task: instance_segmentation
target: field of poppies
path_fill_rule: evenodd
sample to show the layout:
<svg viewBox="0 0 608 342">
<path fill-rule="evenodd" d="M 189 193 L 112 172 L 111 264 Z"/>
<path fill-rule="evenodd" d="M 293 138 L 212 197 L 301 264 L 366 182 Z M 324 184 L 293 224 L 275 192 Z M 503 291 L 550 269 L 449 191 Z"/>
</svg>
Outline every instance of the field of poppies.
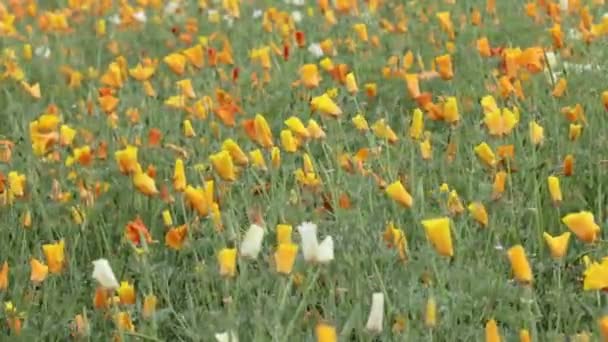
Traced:
<svg viewBox="0 0 608 342">
<path fill-rule="evenodd" d="M 604 239 L 608 208 L 608 5 L 604 0 L 405 0 L 198 0 L 4 0 L 0 2 L 0 296 L 0 333 L 2 340 L 83 341 L 608 341 L 608 249 Z"/>
</svg>

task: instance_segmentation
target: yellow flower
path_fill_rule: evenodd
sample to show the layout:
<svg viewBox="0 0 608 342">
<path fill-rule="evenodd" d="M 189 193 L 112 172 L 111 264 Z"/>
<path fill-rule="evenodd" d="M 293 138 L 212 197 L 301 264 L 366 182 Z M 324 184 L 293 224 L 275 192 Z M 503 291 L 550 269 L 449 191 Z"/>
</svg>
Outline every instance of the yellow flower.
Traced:
<svg viewBox="0 0 608 342">
<path fill-rule="evenodd" d="M 284 121 L 284 124 L 294 133 L 303 138 L 307 138 L 311 135 L 310 134 L 308 130 L 304 125 L 302 121 L 297 117 L 293 116 L 291 116 L 291 117 Z"/>
<path fill-rule="evenodd" d="M 380 119 L 374 123 L 371 128 L 376 136 L 381 139 L 386 139 L 390 143 L 396 143 L 399 139 L 395 133 L 389 125 L 385 121 L 385 119 Z"/>
<path fill-rule="evenodd" d="M 228 181 L 232 181 L 236 180 L 236 175 L 233 162 L 229 152 L 225 151 L 221 151 L 217 153 L 210 156 L 209 158 L 215 170 L 222 179 Z"/>
<path fill-rule="evenodd" d="M 411 138 L 417 140 L 421 138 L 424 130 L 423 112 L 418 108 L 416 108 L 413 112 L 412 120 L 410 126 L 409 130 L 409 134 Z"/>
<path fill-rule="evenodd" d="M 484 142 L 482 142 L 474 148 L 474 150 L 478 157 L 485 162 L 487 166 L 494 167 L 496 164 L 496 159 L 494 154 L 492 150 L 488 144 Z"/>
<path fill-rule="evenodd" d="M 488 342 L 500 342 L 501 338 L 497 324 L 497 323 L 493 318 L 486 323 L 485 330 L 485 341 Z"/>
<path fill-rule="evenodd" d="M 118 164 L 120 172 L 124 174 L 134 173 L 138 168 L 138 158 L 137 156 L 138 148 L 134 146 L 128 145 L 125 149 L 116 151 L 115 156 L 116 161 Z"/>
<path fill-rule="evenodd" d="M 443 120 L 449 123 L 454 123 L 459 121 L 459 114 L 458 105 L 456 97 L 451 96 L 453 97 L 448 97 L 443 105 Z"/>
<path fill-rule="evenodd" d="M 199 69 L 203 67 L 204 65 L 204 58 L 205 52 L 201 43 L 193 46 L 182 51 L 182 53 L 192 65 Z"/>
<path fill-rule="evenodd" d="M 545 241 L 550 251 L 552 258 L 557 259 L 564 257 L 567 253 L 569 241 L 571 234 L 570 232 L 566 232 L 558 236 L 554 237 L 544 231 L 543 236 Z"/>
<path fill-rule="evenodd" d="M 174 188 L 175 190 L 180 192 L 185 190 L 187 184 L 185 172 L 184 164 L 182 159 L 178 158 L 175 162 L 173 178 L 173 182 Z"/>
<path fill-rule="evenodd" d="M 396 181 L 388 186 L 385 191 L 389 197 L 405 207 L 408 208 L 412 207 L 413 203 L 413 199 L 400 181 Z"/>
<path fill-rule="evenodd" d="M 430 296 L 429 296 L 426 303 L 426 307 L 424 315 L 424 323 L 427 328 L 431 329 L 435 327 L 437 323 L 436 303 L 435 299 L 432 295 Z"/>
<path fill-rule="evenodd" d="M 457 215 L 463 212 L 464 211 L 464 207 L 456 191 L 454 190 L 453 190 L 449 192 L 448 197 L 447 203 L 448 211 L 453 215 Z"/>
<path fill-rule="evenodd" d="M 554 176 L 549 176 L 547 179 L 549 191 L 553 202 L 557 204 L 561 202 L 562 200 L 562 194 L 560 186 L 560 181 L 558 177 Z"/>
<path fill-rule="evenodd" d="M 220 275 L 226 277 L 234 277 L 236 273 L 236 260 L 237 252 L 236 248 L 224 248 L 218 253 L 219 271 Z"/>
<path fill-rule="evenodd" d="M 595 222 L 593 213 L 586 211 L 581 211 L 577 213 L 572 213 L 567 215 L 562 218 L 562 222 L 582 241 L 588 243 L 592 243 L 597 239 L 600 232 L 600 228 Z"/>
<path fill-rule="evenodd" d="M 282 130 L 280 134 L 281 144 L 283 148 L 284 151 L 293 153 L 297 151 L 298 147 L 298 142 L 290 130 Z"/>
<path fill-rule="evenodd" d="M 122 311 L 115 314 L 114 319 L 115 323 L 117 326 L 119 330 L 130 331 L 135 331 L 135 327 L 132 321 L 129 313 L 127 312 Z"/>
<path fill-rule="evenodd" d="M 434 248 L 440 255 L 445 256 L 452 257 L 454 253 L 451 235 L 449 218 L 445 217 L 433 219 L 423 220 L 422 222 L 427 238 L 431 243 Z"/>
<path fill-rule="evenodd" d="M 168 210 L 164 210 L 162 213 L 162 217 L 164 225 L 167 227 L 169 227 L 173 225 L 173 220 L 171 214 L 172 213 Z"/>
<path fill-rule="evenodd" d="M 359 89 L 358 88 L 354 73 L 351 72 L 346 75 L 345 84 L 346 82 L 347 91 L 352 94 L 353 94 L 357 93 Z"/>
<path fill-rule="evenodd" d="M 278 224 L 276 227 L 276 233 L 277 245 L 279 245 L 285 243 L 290 243 L 292 242 L 291 238 L 292 232 L 292 226 L 287 224 Z"/>
<path fill-rule="evenodd" d="M 51 273 L 60 273 L 63 269 L 65 264 L 64 243 L 63 239 L 57 243 L 51 244 L 46 244 L 42 246 L 43 252 L 48 265 L 48 268 Z"/>
<path fill-rule="evenodd" d="M 488 215 L 484 205 L 480 202 L 474 202 L 470 204 L 469 203 L 468 209 L 473 218 L 484 227 L 487 227 L 488 223 Z"/>
<path fill-rule="evenodd" d="M 435 64 L 437 65 L 439 74 L 443 80 L 448 80 L 452 79 L 454 75 L 453 73 L 451 57 L 449 54 L 444 54 L 446 55 L 439 56 L 435 58 Z"/>
<path fill-rule="evenodd" d="M 273 167 L 273 168 L 277 169 L 280 167 L 281 161 L 281 153 L 279 148 L 277 147 L 273 147 L 271 150 L 271 163 Z"/>
<path fill-rule="evenodd" d="M 607 341 L 608 339 L 608 315 L 603 315 L 598 322 L 599 328 L 600 328 L 600 332 L 603 341 Z"/>
<path fill-rule="evenodd" d="M 262 170 L 266 171 L 267 169 L 266 163 L 261 150 L 260 149 L 256 149 L 249 152 L 249 157 L 251 158 L 252 164 L 255 167 Z"/>
<path fill-rule="evenodd" d="M 426 131 L 428 132 L 425 132 L 425 139 L 419 143 L 421 154 L 423 160 L 428 160 L 432 159 L 432 147 L 430 137 L 430 132 Z"/>
<path fill-rule="evenodd" d="M 15 171 L 8 172 L 9 191 L 12 196 L 19 197 L 23 197 L 25 194 L 26 176 Z"/>
<path fill-rule="evenodd" d="M 140 62 L 135 68 L 129 69 L 129 75 L 138 81 L 142 82 L 147 80 L 152 77 L 155 72 L 155 71 L 154 67 L 150 66 L 143 66 Z"/>
<path fill-rule="evenodd" d="M 206 191 L 207 189 L 204 190 L 199 187 L 195 188 L 189 185 L 188 185 L 184 192 L 186 199 L 186 203 L 188 203 L 190 207 L 194 208 L 200 216 L 204 217 L 208 215 L 211 204 L 211 201 L 208 200 L 208 195 Z"/>
<path fill-rule="evenodd" d="M 274 258 L 277 272 L 284 274 L 290 274 L 293 268 L 297 254 L 298 250 L 298 245 L 288 242 L 279 242 L 277 250 L 274 254 Z"/>
<path fill-rule="evenodd" d="M 150 196 L 156 196 L 159 192 L 156 186 L 154 179 L 140 169 L 142 168 L 140 166 L 133 176 L 133 183 L 137 190 L 145 195 Z"/>
<path fill-rule="evenodd" d="M 544 128 L 541 126 L 535 121 L 531 121 L 529 125 L 529 131 L 530 139 L 534 145 L 539 145 L 543 143 L 544 139 Z"/>
<path fill-rule="evenodd" d="M 608 258 L 604 258 L 601 263 L 594 262 L 588 265 L 584 273 L 584 290 L 603 290 L 608 288 Z"/>
<path fill-rule="evenodd" d="M 317 139 L 322 139 L 326 137 L 326 135 L 322 128 L 319 125 L 314 119 L 309 119 L 308 123 L 307 130 L 312 138 Z"/>
<path fill-rule="evenodd" d="M 163 58 L 165 59 L 162 60 L 169 66 L 170 70 L 174 72 L 176 74 L 180 75 L 184 73 L 186 64 L 186 57 L 178 53 L 173 53 Z"/>
<path fill-rule="evenodd" d="M 501 197 L 505 189 L 505 185 L 507 176 L 508 176 L 507 172 L 503 171 L 500 171 L 496 173 L 495 178 L 493 184 L 493 199 L 497 199 Z"/>
<path fill-rule="evenodd" d="M 254 127 L 256 138 L 256 142 L 263 147 L 269 148 L 273 146 L 272 133 L 268 124 L 264 116 L 260 114 L 256 114 L 254 121 Z"/>
<path fill-rule="evenodd" d="M 510 134 L 519 121 L 515 113 L 506 108 L 501 111 L 496 111 L 490 112 L 485 114 L 484 122 L 488 129 L 490 135 L 501 136 Z"/>
<path fill-rule="evenodd" d="M 314 110 L 318 110 L 325 114 L 334 116 L 338 116 L 342 114 L 342 111 L 338 105 L 330 98 L 328 94 L 323 94 L 323 95 L 315 97 L 311 100 L 311 105 Z"/>
<path fill-rule="evenodd" d="M 135 290 L 134 286 L 127 281 L 121 281 L 120 286 L 117 290 L 118 295 L 120 300 L 120 303 L 124 305 L 130 305 L 135 304 L 136 300 Z"/>
<path fill-rule="evenodd" d="M 362 114 L 357 114 L 356 116 L 352 118 L 352 121 L 355 126 L 356 129 L 360 131 L 367 131 L 369 130 L 369 126 L 365 118 Z"/>
<path fill-rule="evenodd" d="M 193 128 L 192 124 L 190 120 L 187 119 L 183 121 L 183 133 L 185 137 L 190 138 L 197 136 Z"/>
<path fill-rule="evenodd" d="M 76 134 L 76 130 L 71 128 L 67 125 L 62 125 L 60 128 L 60 144 L 64 146 L 70 146 L 72 143 L 74 139 Z"/>
<path fill-rule="evenodd" d="M 176 84 L 179 88 L 181 91 L 183 96 L 190 98 L 196 98 L 196 94 L 194 91 L 192 84 L 191 79 L 187 78 L 189 79 L 183 79 L 176 82 Z"/>
<path fill-rule="evenodd" d="M 142 315 L 144 319 L 148 319 L 152 317 L 156 311 L 157 299 L 157 297 L 153 294 L 149 294 L 145 296 L 142 311 Z"/>
<path fill-rule="evenodd" d="M 338 340 L 336 329 L 335 327 L 326 323 L 321 323 L 317 324 L 315 329 L 317 338 L 317 342 L 337 342 Z"/>
<path fill-rule="evenodd" d="M 387 225 L 384 233 L 383 234 L 383 238 L 388 247 L 391 248 L 395 247 L 399 253 L 400 259 L 406 261 L 408 257 L 407 254 L 407 240 L 403 230 L 397 228 L 391 220 Z"/>
<path fill-rule="evenodd" d="M 517 245 L 510 248 L 507 252 L 508 256 L 511 266 L 513 274 L 516 280 L 522 283 L 527 284 L 533 282 L 533 274 L 524 249 L 521 245 Z"/>
<path fill-rule="evenodd" d="M 243 166 L 248 165 L 249 161 L 247 156 L 240 147 L 234 140 L 230 139 L 226 139 L 222 144 L 222 150 L 229 152 L 231 157 L 236 164 Z"/>
<path fill-rule="evenodd" d="M 577 124 L 571 123 L 569 126 L 569 138 L 571 141 L 575 141 L 580 137 L 582 129 L 582 125 L 581 124 Z"/>
</svg>

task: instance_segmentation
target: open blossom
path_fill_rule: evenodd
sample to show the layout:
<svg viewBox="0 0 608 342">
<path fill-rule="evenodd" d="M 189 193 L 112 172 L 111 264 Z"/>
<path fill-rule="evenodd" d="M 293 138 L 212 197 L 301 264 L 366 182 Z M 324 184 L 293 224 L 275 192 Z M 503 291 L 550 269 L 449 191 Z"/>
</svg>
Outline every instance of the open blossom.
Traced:
<svg viewBox="0 0 608 342">
<path fill-rule="evenodd" d="M 318 242 L 317 235 L 317 225 L 310 222 L 304 222 L 296 228 L 301 236 L 301 243 L 304 259 L 309 262 L 328 263 L 334 259 L 334 248 L 332 236 L 328 236 L 320 243 Z"/>
</svg>

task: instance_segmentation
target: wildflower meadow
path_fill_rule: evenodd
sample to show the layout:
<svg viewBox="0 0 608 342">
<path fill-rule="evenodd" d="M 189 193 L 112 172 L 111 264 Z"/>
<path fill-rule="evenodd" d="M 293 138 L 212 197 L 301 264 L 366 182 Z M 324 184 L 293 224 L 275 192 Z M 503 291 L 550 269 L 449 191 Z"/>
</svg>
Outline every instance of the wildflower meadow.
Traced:
<svg viewBox="0 0 608 342">
<path fill-rule="evenodd" d="M 608 3 L 596 0 L 0 0 L 0 341 L 490 341 L 608 341 L 608 249 L 605 242 L 608 206 Z"/>
</svg>

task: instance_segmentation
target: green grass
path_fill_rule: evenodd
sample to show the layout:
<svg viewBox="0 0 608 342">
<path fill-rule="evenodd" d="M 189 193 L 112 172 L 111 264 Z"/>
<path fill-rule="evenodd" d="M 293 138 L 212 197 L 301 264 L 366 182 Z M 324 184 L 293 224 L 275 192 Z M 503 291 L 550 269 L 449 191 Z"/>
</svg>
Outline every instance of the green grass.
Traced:
<svg viewBox="0 0 608 342">
<path fill-rule="evenodd" d="M 123 334 L 124 340 L 211 341 L 215 333 L 235 329 L 241 341 L 313 341 L 315 324 L 324 320 L 336 326 L 340 341 L 418 341 L 483 340 L 485 321 L 497 319 L 504 340 L 516 340 L 520 329 L 529 329 L 536 341 L 560 340 L 583 331 L 600 338 L 597 321 L 607 310 L 604 294 L 583 291 L 584 254 L 597 261 L 605 256 L 604 233 L 595 244 L 584 244 L 573 235 L 567 256 L 559 262 L 552 261 L 541 234 L 546 231 L 554 235 L 568 230 L 560 217 L 579 210 L 590 210 L 601 227 L 605 226 L 608 181 L 606 175 L 607 120 L 599 94 L 605 89 L 606 41 L 602 36 L 589 45 L 566 38 L 571 63 L 599 65 L 603 72 L 566 72 L 568 91 L 561 99 L 551 97 L 552 85 L 542 72 L 522 83 L 526 99 L 504 98 L 486 89 L 500 58 L 480 58 L 474 41 L 487 35 L 493 47 L 526 47 L 539 45 L 551 50 L 550 18 L 538 25 L 523 14 L 523 0 L 498 1 L 498 24 L 484 12 L 485 1 L 458 1 L 454 6 L 437 0 L 407 2 L 408 33 L 387 33 L 379 27 L 381 17 L 395 22 L 395 1 L 386 1 L 377 13 L 366 16 L 339 16 L 337 25 L 327 28 L 316 4 L 310 1 L 315 16 L 307 17 L 306 8 L 272 2 L 281 11 L 301 10 L 304 20 L 295 26 L 306 34 L 307 43 L 354 38 L 358 48 L 353 54 L 340 44 L 333 64 L 346 63 L 355 74 L 361 90 L 365 83 L 378 83 L 378 97 L 369 99 L 362 90 L 353 97 L 325 71 L 319 89 L 290 88 L 302 64 L 319 62 L 305 48 L 297 49 L 293 42 L 289 61 L 272 53 L 271 82 L 262 89 L 251 87 L 249 75 L 255 71 L 261 77 L 262 69 L 249 61 L 249 50 L 273 43 L 281 47 L 281 34 L 263 31 L 260 19 L 251 19 L 254 8 L 266 9 L 262 3 L 243 1 L 240 18 L 232 25 L 211 23 L 199 13 L 195 1 L 187 1 L 183 12 L 197 17 L 200 37 L 217 32 L 229 38 L 240 77 L 236 83 L 221 81 L 215 68 L 189 69 L 181 77 L 171 72 L 162 60 L 165 55 L 189 47 L 172 36 L 171 27 L 183 28 L 187 17 L 182 14 L 154 19 L 161 11 L 147 8 L 148 22 L 140 28 L 121 30 L 109 22 L 106 37 L 96 37 L 94 29 L 97 18 L 86 13 L 79 24 L 70 19 L 74 34 L 42 33 L 33 17 L 15 22 L 24 39 L 0 37 L 0 48 L 13 49 L 29 83 L 41 83 L 42 99 L 32 100 L 12 78 L 0 80 L 0 138 L 15 142 L 11 163 L 0 163 L 0 175 L 15 171 L 27 175 L 27 196 L 0 208 L 0 261 L 7 260 L 10 267 L 9 287 L 0 293 L 0 301 L 11 301 L 25 317 L 19 338 L 2 322 L 2 339 L 59 341 L 68 339 L 74 315 L 84 314 L 91 330 L 84 340 L 109 340 L 117 331 L 107 312 L 92 307 L 96 284 L 91 276 L 93 259 L 108 258 L 118 279 L 136 284 L 137 305 L 114 305 L 109 312 L 130 311 L 137 332 Z M 403 79 L 384 79 L 380 70 L 392 54 L 401 58 L 408 49 L 422 57 L 427 68 L 434 57 L 446 53 L 447 36 L 441 31 L 433 12 L 449 9 L 455 26 L 454 80 L 421 81 L 421 90 L 432 92 L 436 103 L 441 96 L 456 96 L 460 107 L 461 121 L 454 126 L 425 119 L 425 128 L 432 133 L 433 160 L 422 160 L 418 144 L 407 133 L 416 102 L 409 97 Z M 242 130 L 240 122 L 262 112 L 269 122 L 277 147 L 284 120 L 292 115 L 320 122 L 328 138 L 311 141 L 292 154 L 282 151 L 281 167 L 265 172 L 246 167 L 233 184 L 221 181 L 209 166 L 208 156 L 220 150 L 222 141 L 232 137 L 246 152 L 258 148 Z M 105 46 L 113 39 L 120 43 L 120 53 L 133 68 L 143 55 L 160 60 L 152 81 L 158 98 L 146 97 L 140 83 L 130 78 L 117 93 L 119 124 L 114 130 L 96 104 L 100 80 L 85 78 L 90 66 L 102 74 L 114 57 Z M 331 234 L 335 243 L 335 260 L 328 265 L 308 265 L 299 254 L 291 276 L 281 276 L 274 271 L 275 225 L 283 222 L 294 226 L 294 241 L 300 241 L 295 227 L 305 220 L 318 223 L 320 238 Z M 163 106 L 164 99 L 179 93 L 174 81 L 190 77 L 198 98 L 207 95 L 215 99 L 215 88 L 223 88 L 238 100 L 244 112 L 234 128 L 223 126 L 211 112 L 206 120 L 191 119 L 198 137 L 184 138 L 181 126 L 186 113 Z M 163 146 L 169 143 L 183 147 L 190 154 L 186 162 L 188 184 L 201 185 L 203 179 L 216 179 L 225 231 L 217 233 L 210 218 L 198 218 L 171 184 L 176 153 L 166 147 L 146 147 L 148 130 L 155 127 L 163 131 Z M 488 229 L 480 229 L 467 212 L 451 219 L 455 253 L 451 259 L 439 256 L 427 241 L 420 220 L 447 215 L 444 195 L 438 189 L 443 182 L 457 191 L 465 205 L 476 200 L 484 203 L 490 216 Z M 44 161 L 32 153 L 29 126 L 52 103 L 59 108 L 63 122 L 79 131 L 72 147 L 56 147 L 62 158 L 57 162 Z M 112 155 L 139 137 L 142 141 L 138 158 L 142 166 L 155 165 L 157 186 L 168 185 L 176 201 L 171 205 L 136 192 L 129 177 L 120 173 Z M 260 209 L 267 231 L 258 260 L 238 260 L 238 276 L 224 280 L 219 274 L 216 254 L 226 246 L 238 246 L 249 224 L 248 211 Z M 408 210 L 391 201 L 371 177 L 345 172 L 338 163 L 338 155 L 381 145 L 382 151 L 365 164 L 389 183 L 403 177 L 415 204 Z M 493 171 L 481 165 L 472 148 L 484 140 L 492 147 L 513 143 L 516 155 L 503 198 L 492 202 Z M 511 134 L 501 138 L 490 137 L 485 129 L 479 98 L 492 93 L 501 107 L 520 107 L 520 122 Z M 30 258 L 44 260 L 41 245 L 65 239 L 66 264 L 62 274 L 52 274 L 40 285 L 30 282 Z M 534 272 L 534 284 L 528 288 L 513 281 L 505 249 L 522 243 Z M 391 145 L 369 133 L 357 133 L 349 119 L 362 112 L 370 124 L 384 117 L 401 140 Z M 169 209 L 175 224 L 190 224 L 185 248 L 177 252 L 165 247 L 161 211 Z M 311 112 L 308 99 L 336 86 L 340 90 L 336 101 L 345 113 L 338 120 Z M 93 148 L 103 141 L 108 143 L 108 160 L 95 159 L 90 167 L 64 165 L 73 148 L 88 144 Z M 561 178 L 564 200 L 560 207 L 553 206 L 545 178 L 561 172 L 561 163 L 567 153 L 575 156 L 575 175 Z M 139 253 L 124 236 L 125 224 L 140 215 L 156 241 Z M 385 293 L 385 329 L 377 336 L 364 330 L 373 292 Z M 297 184 L 292 173 L 302 165 L 302 152 L 310 153 L 323 185 L 314 192 Z M 381 235 L 390 220 L 407 234 L 409 260 L 403 264 L 395 250 L 387 248 Z M 588 120 L 578 141 L 568 141 L 568 123 L 559 109 L 582 103 Z M 89 208 L 81 202 L 77 183 L 67 177 L 72 171 L 90 188 L 98 181 L 111 185 Z M 381 46 L 374 48 L 357 41 L 351 25 L 366 21 L 370 36 L 377 35 Z M 432 332 L 424 326 L 424 310 L 428 296 L 434 296 L 438 305 L 438 325 Z M 59 71 L 66 64 L 86 75 L 80 88 L 69 89 Z M 545 128 L 545 143 L 538 148 L 530 144 L 527 124 L 534 119 Z M 151 292 L 159 298 L 154 319 L 141 319 L 142 298 Z M 51 57 L 22 58 L 22 45 L 49 46 Z M 73 198 L 64 204 L 48 199 L 54 178 Z M 468 17 L 472 7 L 483 11 L 483 26 L 459 25 L 461 14 Z M 80 226 L 71 219 L 70 207 L 81 205 L 87 218 Z M 563 16 L 562 31 L 578 27 L 578 14 Z M 447 162 L 445 150 L 451 138 L 459 148 L 454 162 Z M 404 332 L 391 332 L 393 321 L 400 314 L 408 318 Z M 128 108 L 139 108 L 141 121 L 133 125 L 124 114 Z M 323 203 L 321 194 L 330 194 L 334 212 L 316 211 Z M 343 192 L 349 195 L 353 208 L 341 209 L 336 202 Z M 24 229 L 20 220 L 28 210 L 32 216 L 32 227 Z M 269 182 L 267 193 L 253 195 L 253 187 Z M 429 23 L 419 21 L 417 13 L 428 6 Z M 598 23 L 606 6 L 591 5 Z M 95 103 L 92 116 L 84 111 L 88 99 Z M 65 1 L 56 1 L 47 8 L 63 8 Z M 92 142 L 85 141 L 82 129 L 92 133 Z M 229 77 L 234 66 L 219 65 Z M 213 135 L 212 122 L 220 124 L 218 135 Z M 432 284 L 422 282 L 423 275 L 430 274 Z M 220 51 L 221 39 L 209 43 Z M 427 41 L 433 31 L 437 47 Z M 174 48 L 165 47 L 167 39 L 176 43 Z M 26 25 L 33 25 L 32 34 L 26 34 Z M 270 165 L 270 152 L 265 150 L 266 162 Z M 205 167 L 198 171 L 193 167 L 201 162 Z M 360 0 L 361 13 L 368 7 Z"/>
</svg>

